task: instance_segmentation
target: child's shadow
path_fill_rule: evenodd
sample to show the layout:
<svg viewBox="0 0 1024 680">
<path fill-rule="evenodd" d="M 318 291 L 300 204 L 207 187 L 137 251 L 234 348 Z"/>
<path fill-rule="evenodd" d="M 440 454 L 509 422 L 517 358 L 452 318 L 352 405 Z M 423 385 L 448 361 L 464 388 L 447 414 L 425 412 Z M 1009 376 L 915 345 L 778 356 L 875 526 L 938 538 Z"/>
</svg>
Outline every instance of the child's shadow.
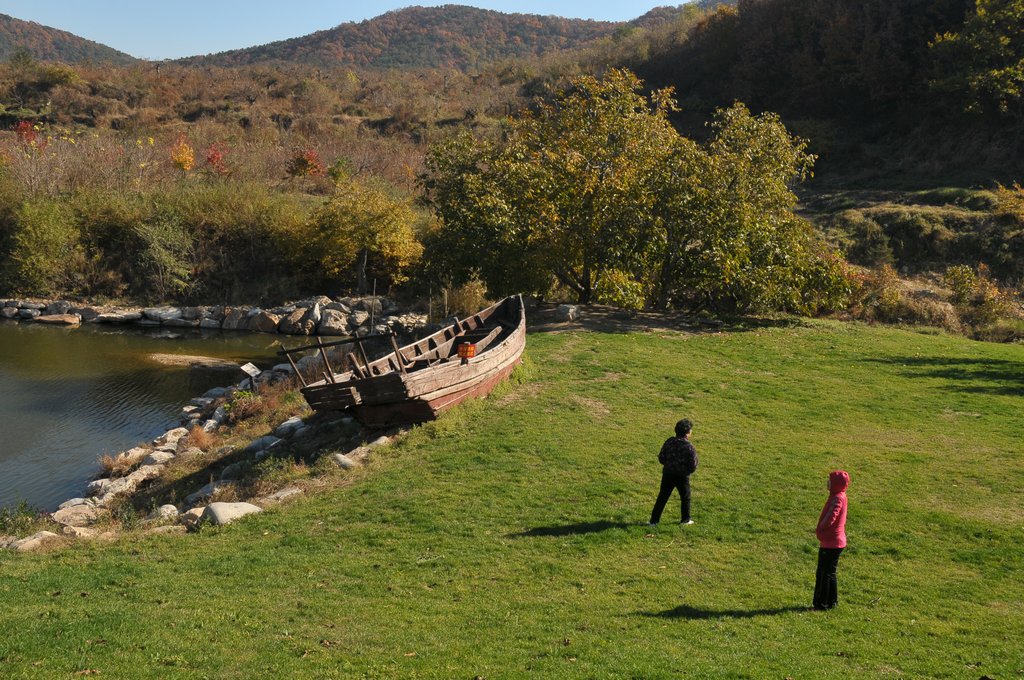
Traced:
<svg viewBox="0 0 1024 680">
<path fill-rule="evenodd" d="M 808 610 L 807 606 L 792 606 L 768 609 L 748 610 L 718 610 L 704 609 L 687 605 L 681 605 L 672 609 L 659 612 L 638 612 L 644 616 L 666 618 L 701 619 L 734 618 L 750 618 L 760 616 L 768 616 Z"/>
</svg>

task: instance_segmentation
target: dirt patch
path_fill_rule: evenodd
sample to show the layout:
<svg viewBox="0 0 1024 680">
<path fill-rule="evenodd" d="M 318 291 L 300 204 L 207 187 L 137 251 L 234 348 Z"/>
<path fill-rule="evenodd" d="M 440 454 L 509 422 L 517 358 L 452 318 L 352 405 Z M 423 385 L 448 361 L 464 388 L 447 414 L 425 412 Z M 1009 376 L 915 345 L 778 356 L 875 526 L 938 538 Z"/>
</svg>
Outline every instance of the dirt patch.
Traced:
<svg viewBox="0 0 1024 680">
<path fill-rule="evenodd" d="M 193 355 L 184 355 L 153 353 L 146 356 L 149 361 L 169 366 L 179 366 L 207 370 L 229 370 L 240 371 L 239 365 L 234 362 L 218 358 Z"/>
<path fill-rule="evenodd" d="M 500 406 L 505 406 L 536 397 L 545 387 L 544 383 L 534 382 L 519 387 L 503 395 L 494 401 L 495 405 Z"/>
<path fill-rule="evenodd" d="M 571 398 L 573 402 L 584 409 L 589 414 L 598 418 L 603 418 L 609 416 L 611 411 L 607 404 L 597 399 L 575 396 Z"/>
</svg>

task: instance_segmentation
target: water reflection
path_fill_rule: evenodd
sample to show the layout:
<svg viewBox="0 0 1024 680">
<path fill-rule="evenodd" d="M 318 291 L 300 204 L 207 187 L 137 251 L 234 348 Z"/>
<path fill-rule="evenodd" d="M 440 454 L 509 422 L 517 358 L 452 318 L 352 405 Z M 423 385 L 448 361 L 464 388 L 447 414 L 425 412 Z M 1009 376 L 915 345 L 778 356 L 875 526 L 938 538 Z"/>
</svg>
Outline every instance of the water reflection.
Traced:
<svg viewBox="0 0 1024 680">
<path fill-rule="evenodd" d="M 133 330 L 86 326 L 80 329 L 57 329 L 28 324 L 0 323 L 0 477 L 0 508 L 27 499 L 31 504 L 51 509 L 62 500 L 81 493 L 96 470 L 96 460 L 102 453 L 113 453 L 150 439 L 174 424 L 182 403 L 214 386 L 241 380 L 242 374 L 195 370 L 160 365 L 146 358 L 153 353 L 202 355 L 265 365 L 273 362 L 273 337 L 262 335 L 178 332 L 141 333 Z"/>
</svg>

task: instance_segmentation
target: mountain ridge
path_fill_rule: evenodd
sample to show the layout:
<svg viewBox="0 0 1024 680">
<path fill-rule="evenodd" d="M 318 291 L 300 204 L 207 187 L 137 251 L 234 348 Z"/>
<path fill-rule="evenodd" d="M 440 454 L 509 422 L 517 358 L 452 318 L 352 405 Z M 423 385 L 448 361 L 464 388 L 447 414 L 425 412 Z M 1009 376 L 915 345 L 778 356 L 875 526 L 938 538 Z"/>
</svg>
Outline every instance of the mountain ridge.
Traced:
<svg viewBox="0 0 1024 680">
<path fill-rule="evenodd" d="M 23 48 L 32 58 L 42 61 L 56 61 L 72 63 L 90 62 L 106 62 L 122 65 L 129 65 L 142 61 L 135 57 L 105 45 L 63 30 L 0 13 L 0 60 L 9 58 Z"/>
</svg>

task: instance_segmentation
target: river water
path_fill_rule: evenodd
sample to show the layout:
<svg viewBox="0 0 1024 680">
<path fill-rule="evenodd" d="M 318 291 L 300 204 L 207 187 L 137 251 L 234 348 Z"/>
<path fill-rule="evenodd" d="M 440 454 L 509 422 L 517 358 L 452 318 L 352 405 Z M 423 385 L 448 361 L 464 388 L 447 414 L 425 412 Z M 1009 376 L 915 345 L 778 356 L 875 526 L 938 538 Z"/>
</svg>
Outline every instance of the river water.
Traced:
<svg viewBox="0 0 1024 680">
<path fill-rule="evenodd" d="M 251 361 L 262 367 L 275 363 L 272 335 L 158 329 L 154 332 L 94 325 L 67 329 L 0 321 L 0 509 L 26 500 L 33 507 L 52 510 L 63 500 L 84 494 L 86 485 L 99 469 L 97 459 L 105 453 L 115 453 L 151 439 L 177 423 L 182 404 L 212 387 L 233 384 L 245 377 L 241 371 L 202 371 L 159 364 L 148 357 L 154 353 L 198 355 L 222 358 L 243 363 Z"/>
</svg>

